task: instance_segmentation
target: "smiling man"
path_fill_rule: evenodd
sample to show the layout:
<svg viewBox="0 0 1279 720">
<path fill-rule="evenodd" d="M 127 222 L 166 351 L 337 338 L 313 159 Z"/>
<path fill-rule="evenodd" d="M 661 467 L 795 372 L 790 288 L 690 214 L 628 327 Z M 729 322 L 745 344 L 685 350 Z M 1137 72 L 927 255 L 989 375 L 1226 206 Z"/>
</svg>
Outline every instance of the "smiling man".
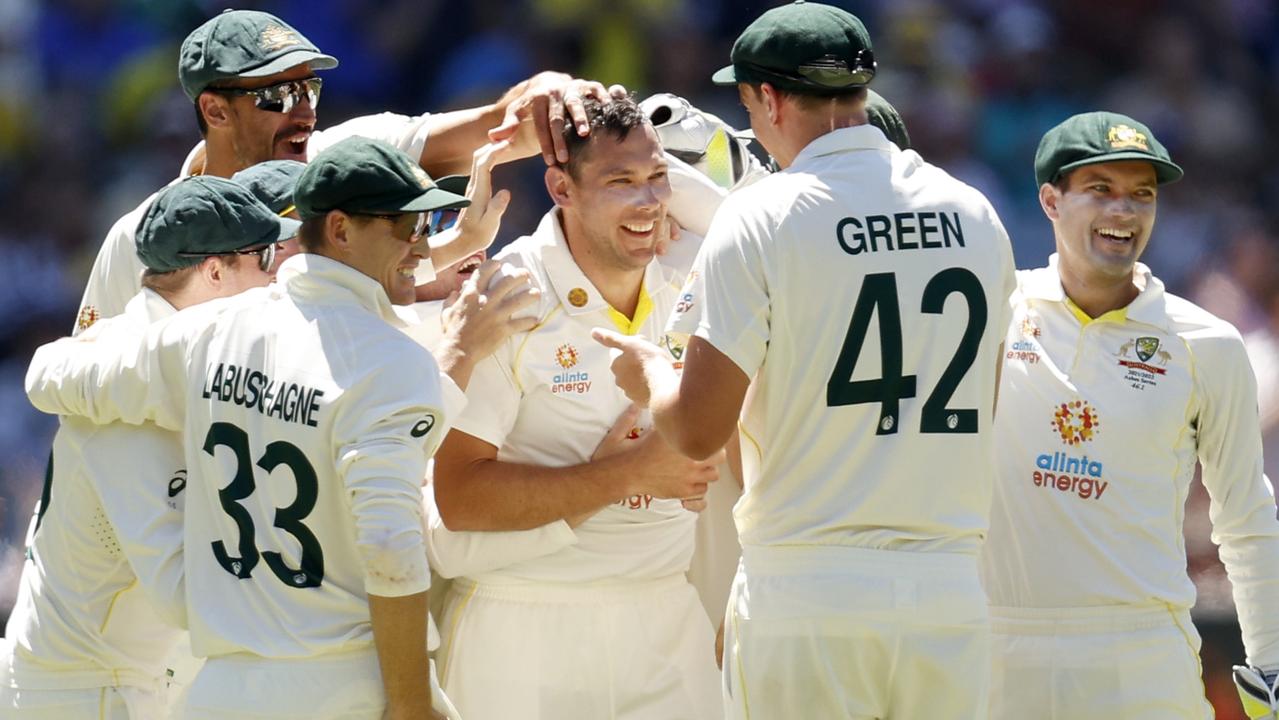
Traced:
<svg viewBox="0 0 1279 720">
<path fill-rule="evenodd" d="M 1181 179 L 1182 171 L 1146 126 L 1122 114 L 1094 112 L 1072 117 L 1044 135 L 1034 161 L 1041 205 L 1053 228 L 1057 251 L 1045 268 L 1019 272 L 1006 346 L 995 429 L 999 449 L 991 527 L 982 562 L 994 630 L 992 717 L 1000 720 L 1025 717 L 1159 719 L 1213 717 L 1200 681 L 1199 640 L 1188 611 L 1195 601 L 1195 587 L 1187 576 L 1182 533 L 1182 513 L 1198 459 L 1211 501 L 1212 532 L 1230 577 L 1250 666 L 1236 672 L 1251 718 L 1274 712 L 1275 671 L 1279 669 L 1279 545 L 1273 492 L 1263 475 L 1255 379 L 1236 329 L 1171 293 L 1138 259 L 1152 238 L 1160 186 Z"/>
<path fill-rule="evenodd" d="M 716 467 L 682 458 L 640 420 L 614 454 L 596 451 L 630 405 L 608 372 L 608 351 L 590 340 L 591 327 L 602 324 L 656 341 L 676 300 L 676 284 L 685 274 L 663 266 L 656 253 L 670 192 L 666 160 L 654 129 L 633 101 L 586 102 L 592 128 L 589 140 L 568 136 L 570 162 L 546 171 L 546 187 L 556 206 L 533 233 L 506 247 L 496 259 L 531 272 L 541 295 L 534 330 L 512 336 L 495 354 L 478 365 L 468 391 L 468 405 L 436 457 L 435 496 L 443 523 L 452 531 L 528 531 L 524 533 L 470 532 L 471 548 L 486 556 L 487 566 L 468 565 L 448 594 L 442 626 L 441 682 L 463 716 L 471 720 L 579 718 L 712 719 L 720 715 L 711 626 L 686 575 L 693 549 L 695 514 L 685 509 L 680 498 L 703 497 Z M 463 565 L 458 557 L 443 557 L 436 567 Z M 513 538 L 524 555 L 517 560 L 509 553 Z M 452 548 L 436 544 L 433 552 L 446 556 Z"/>
<path fill-rule="evenodd" d="M 180 175 L 202 174 L 226 177 L 268 159 L 306 161 L 343 138 L 359 136 L 382 140 L 405 152 L 434 178 L 470 170 L 473 152 L 490 141 L 511 140 L 515 150 L 504 161 L 535 154 L 539 144 L 548 163 L 565 157 L 559 129 L 566 123 L 583 133 L 587 131 L 580 98 L 607 95 L 602 85 L 556 73 L 541 73 L 516 85 L 492 104 L 453 112 L 407 116 L 390 112 L 354 118 L 322 132 L 315 129 L 324 80 L 315 73 L 335 68 L 339 63 L 278 17 L 258 11 L 228 9 L 191 31 L 180 47 L 178 73 L 182 89 L 193 104 L 203 141 L 192 150 Z M 79 332 L 99 319 L 115 316 L 138 290 L 142 267 L 136 257 L 134 231 L 155 195 L 124 216 L 110 229 L 92 268 L 73 331 Z M 433 263 L 442 269 L 480 249 L 453 242 L 459 236 L 441 235 Z M 419 275 L 430 280 L 431 263 L 424 263 Z"/>
<path fill-rule="evenodd" d="M 193 481 L 184 519 L 186 601 L 193 651 L 208 660 L 192 684 L 183 713 L 186 718 L 432 718 L 432 675 L 428 669 L 427 566 L 421 511 L 421 488 L 428 459 L 449 427 L 445 398 L 461 394 L 438 373 L 434 358 L 405 334 L 395 307 L 413 303 L 415 266 L 428 256 L 429 212 L 468 205 L 468 199 L 438 189 L 407 155 L 383 142 L 350 137 L 318 155 L 299 178 L 294 198 L 303 222 L 299 235 L 302 252 L 283 264 L 276 285 L 217 304 L 203 304 L 151 328 L 143 341 L 105 346 L 78 337 L 61 340 L 38 351 L 28 377 L 31 400 L 40 410 L 86 417 L 95 422 L 153 422 L 164 429 L 184 432 L 187 469 Z M 476 357 L 442 353 L 440 366 L 455 373 Z M 477 200 L 468 212 L 484 212 L 485 200 Z"/>
</svg>

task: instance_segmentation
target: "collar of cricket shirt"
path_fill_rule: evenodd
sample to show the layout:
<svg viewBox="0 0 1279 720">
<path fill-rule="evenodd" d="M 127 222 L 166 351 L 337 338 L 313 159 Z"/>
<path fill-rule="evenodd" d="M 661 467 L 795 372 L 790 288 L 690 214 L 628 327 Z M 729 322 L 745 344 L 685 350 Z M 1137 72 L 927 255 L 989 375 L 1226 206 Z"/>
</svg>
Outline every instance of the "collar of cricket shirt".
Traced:
<svg viewBox="0 0 1279 720">
<path fill-rule="evenodd" d="M 357 304 L 374 313 L 396 328 L 402 328 L 417 321 L 410 307 L 400 308 L 392 304 L 380 283 L 348 265 L 318 254 L 300 253 L 287 259 L 278 269 L 276 283 L 290 294 L 308 301 L 329 304 L 351 303 Z"/>
<path fill-rule="evenodd" d="M 1147 266 L 1139 262 L 1135 266 L 1134 275 L 1140 290 L 1139 294 L 1125 309 L 1126 320 L 1170 330 L 1170 324 L 1166 310 L 1164 285 Z M 1019 273 L 1019 293 L 1026 299 L 1060 303 L 1066 306 L 1068 300 L 1061 283 L 1058 265 L 1060 257 L 1055 253 L 1050 256 L 1048 266 Z"/>
<path fill-rule="evenodd" d="M 600 310 L 621 315 L 608 304 L 598 290 L 585 275 L 574 259 L 564 236 L 558 208 L 546 213 L 534 234 L 541 244 L 541 257 L 553 290 L 567 313 L 573 316 Z M 635 326 L 642 325 L 641 311 L 644 304 L 643 300 L 649 294 L 669 285 L 660 262 L 655 256 L 646 267 L 641 293 L 641 301 L 636 310 Z"/>
<path fill-rule="evenodd" d="M 885 136 L 881 130 L 869 124 L 841 128 L 822 135 L 813 140 L 801 150 L 792 163 L 791 169 L 809 160 L 826 155 L 856 150 L 876 150 L 884 152 L 891 152 L 896 148 Z"/>
</svg>

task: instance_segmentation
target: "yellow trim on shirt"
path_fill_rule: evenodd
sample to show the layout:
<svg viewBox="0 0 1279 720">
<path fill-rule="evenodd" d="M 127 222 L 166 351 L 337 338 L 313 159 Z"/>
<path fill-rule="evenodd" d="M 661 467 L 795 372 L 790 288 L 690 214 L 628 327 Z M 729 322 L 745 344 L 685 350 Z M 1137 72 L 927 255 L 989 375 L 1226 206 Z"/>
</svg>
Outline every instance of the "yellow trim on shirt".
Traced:
<svg viewBox="0 0 1279 720">
<path fill-rule="evenodd" d="M 740 435 L 748 440 L 755 449 L 759 460 L 762 464 L 762 448 L 760 444 L 745 427 L 743 423 L 739 420 L 737 423 Z"/>
<path fill-rule="evenodd" d="M 128 585 L 115 593 L 110 600 L 106 614 L 99 629 L 99 633 L 104 633 L 114 609 L 114 606 L 119 597 L 133 588 L 138 584 L 136 576 Z"/>
<path fill-rule="evenodd" d="M 1127 308 L 1125 307 L 1109 311 L 1096 318 L 1092 318 L 1084 311 L 1070 298 L 1066 296 L 1065 301 L 1066 306 L 1080 323 L 1082 327 L 1094 322 L 1112 322 L 1121 323 L 1126 322 L 1127 316 Z"/>
<path fill-rule="evenodd" d="M 524 390 L 520 377 L 519 367 L 523 353 L 533 334 L 547 325 L 554 316 L 563 309 L 563 305 L 557 305 L 551 311 L 542 321 L 527 332 L 516 351 L 512 361 L 512 365 L 511 369 L 512 377 L 520 393 L 523 394 Z"/>
<path fill-rule="evenodd" d="M 623 313 L 610 306 L 606 307 L 610 318 L 619 331 L 628 336 L 637 334 L 653 311 L 653 302 L 642 282 L 639 292 L 639 295 L 633 319 L 627 318 Z"/>
</svg>

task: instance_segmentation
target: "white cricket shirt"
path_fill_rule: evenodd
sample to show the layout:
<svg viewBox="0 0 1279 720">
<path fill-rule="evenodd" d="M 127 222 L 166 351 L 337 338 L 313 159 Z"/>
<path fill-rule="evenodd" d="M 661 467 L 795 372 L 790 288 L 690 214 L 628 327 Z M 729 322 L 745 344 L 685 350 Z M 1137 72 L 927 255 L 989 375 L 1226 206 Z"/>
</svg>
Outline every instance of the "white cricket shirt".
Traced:
<svg viewBox="0 0 1279 720">
<path fill-rule="evenodd" d="M 569 466 L 588 462 L 606 433 L 631 403 L 612 380 L 609 350 L 590 338 L 593 327 L 617 327 L 622 333 L 642 335 L 655 343 L 674 304 L 680 273 L 667 268 L 656 258 L 647 266 L 635 318 L 629 319 L 610 307 L 575 262 L 564 237 L 557 209 L 545 215 L 535 232 L 508 245 L 495 259 L 529 270 L 542 297 L 536 311 L 540 322 L 532 331 L 512 336 L 495 354 L 478 364 L 468 388 L 468 405 L 454 427 L 498 448 L 497 460 L 549 467 Z M 468 576 L 482 582 L 576 582 L 655 579 L 687 571 L 692 552 L 695 515 L 683 509 L 680 502 L 643 495 L 620 499 L 568 533 L 562 520 L 535 534 L 546 554 Z M 494 543 L 509 543 L 508 534 L 495 534 Z M 434 547 L 436 554 L 448 553 L 448 546 Z M 484 538 L 471 538 L 470 551 Z M 445 558 L 444 564 L 469 565 Z"/>
<path fill-rule="evenodd" d="M 862 126 L 829 132 L 810 143 L 787 169 L 730 194 L 717 213 L 691 279 L 678 301 L 686 313 L 705 303 L 696 331 L 754 380 L 740 419 L 745 493 L 734 509 L 742 545 L 807 544 L 976 553 L 988 523 L 993 452 L 991 419 L 997 350 L 1007 319 L 1007 300 L 1014 282 L 1010 243 L 991 206 L 980 193 L 889 142 L 877 128 Z M 697 278 L 705 282 L 704 296 L 697 292 Z"/>
<path fill-rule="evenodd" d="M 180 434 L 148 424 L 133 426 L 117 423 L 98 426 L 83 418 L 67 416 L 55 436 L 44 496 L 37 508 L 16 604 L 4 634 L 13 641 L 13 655 L 0 661 L 9 665 L 9 679 L 14 688 L 51 690 L 133 685 L 153 688 L 164 679 L 167 658 L 186 625 L 182 568 L 182 508 L 187 475 Z M 145 288 L 128 303 L 124 313 L 93 332 L 106 343 L 111 337 L 139 338 L 151 323 L 176 313 L 157 293 Z"/>
<path fill-rule="evenodd" d="M 983 553 L 983 574 L 992 607 L 1059 608 L 1154 603 L 1189 609 L 1195 602 L 1195 589 L 1187 575 L 1182 526 L 1186 496 L 1198 459 L 1211 500 L 1212 538 L 1229 573 L 1250 663 L 1265 668 L 1279 668 L 1279 530 L 1273 493 L 1263 475 L 1255 381 L 1240 336 L 1232 326 L 1183 299 L 1167 293 L 1145 265 L 1137 264 L 1138 297 L 1128 306 L 1091 321 L 1063 294 L 1055 254 L 1046 268 L 1019 272 L 1012 322 L 1008 324 L 996 429 L 998 454 L 991 532 Z"/>
<path fill-rule="evenodd" d="M 141 289 L 141 278 L 144 268 L 136 253 L 136 231 L 141 220 L 160 191 L 148 196 L 137 208 L 118 219 L 110 229 L 94 261 L 72 332 L 77 334 L 98 320 L 115 316 L 123 312 L 125 304 Z M 324 149 L 348 137 L 359 136 L 383 140 L 402 150 L 412 158 L 420 158 L 427 140 L 430 114 L 407 116 L 390 112 L 354 118 L 326 130 L 313 132 L 307 146 L 308 160 Z M 199 174 L 193 166 L 194 159 L 202 155 L 205 141 L 200 141 L 188 155 L 178 176 L 170 185 L 193 174 Z"/>
<path fill-rule="evenodd" d="M 447 430 L 440 374 L 432 356 L 401 331 L 401 323 L 380 284 L 350 267 L 320 256 L 302 253 L 283 263 L 277 285 L 191 308 L 151 329 L 143 344 L 111 349 L 67 338 L 39 349 L 28 375 L 28 394 L 41 410 L 87 416 L 94 420 L 154 421 L 162 427 L 185 428 L 185 454 L 190 472 L 184 534 L 188 611 L 193 651 L 202 657 L 245 652 L 267 657 L 303 657 L 370 646 L 372 637 L 367 595 L 402 596 L 427 590 L 430 582 L 422 533 L 421 492 L 427 460 Z"/>
</svg>

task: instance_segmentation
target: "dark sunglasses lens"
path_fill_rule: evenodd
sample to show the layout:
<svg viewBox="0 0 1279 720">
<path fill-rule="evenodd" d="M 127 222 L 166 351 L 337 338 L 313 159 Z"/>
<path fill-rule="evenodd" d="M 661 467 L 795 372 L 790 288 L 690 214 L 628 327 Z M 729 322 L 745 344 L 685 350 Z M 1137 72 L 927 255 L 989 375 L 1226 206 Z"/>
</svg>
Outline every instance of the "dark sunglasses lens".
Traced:
<svg viewBox="0 0 1279 720">
<path fill-rule="evenodd" d="M 443 209 L 434 211 L 433 225 L 434 229 L 433 232 L 440 232 L 452 228 L 456 223 L 460 215 L 460 210 L 456 209 Z"/>
</svg>

